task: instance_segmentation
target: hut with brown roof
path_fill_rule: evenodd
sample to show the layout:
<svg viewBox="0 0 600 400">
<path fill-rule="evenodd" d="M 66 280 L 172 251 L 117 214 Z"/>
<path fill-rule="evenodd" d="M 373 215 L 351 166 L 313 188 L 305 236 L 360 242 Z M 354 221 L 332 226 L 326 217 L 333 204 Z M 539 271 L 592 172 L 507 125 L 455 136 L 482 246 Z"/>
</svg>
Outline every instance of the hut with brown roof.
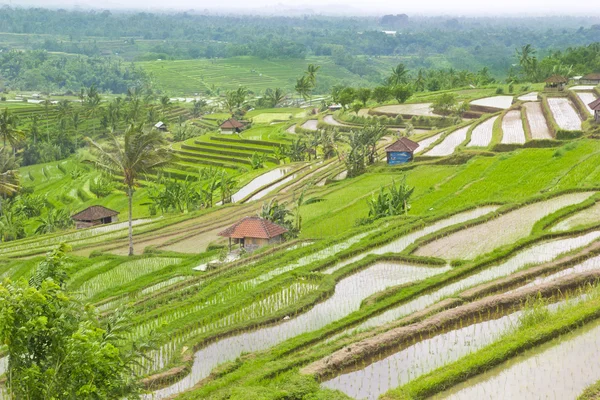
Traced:
<svg viewBox="0 0 600 400">
<path fill-rule="evenodd" d="M 405 137 L 401 137 L 401 138 L 389 146 L 385 149 L 387 157 L 387 165 L 394 165 L 403 164 L 409 162 L 413 159 L 413 154 L 415 150 L 419 147 L 419 144 Z"/>
<path fill-rule="evenodd" d="M 544 90 L 547 91 L 564 91 L 565 88 L 567 83 L 568 83 L 568 79 L 562 76 L 558 75 L 554 75 L 545 80 L 546 85 Z"/>
<path fill-rule="evenodd" d="M 600 85 L 600 73 L 592 73 L 585 75 L 581 78 L 579 82 L 580 84 L 591 85 Z"/>
<path fill-rule="evenodd" d="M 600 98 L 597 99 L 588 105 L 590 108 L 590 109 L 594 111 L 594 118 L 595 122 L 600 123 Z"/>
<path fill-rule="evenodd" d="M 87 208 L 72 216 L 71 218 L 75 221 L 76 227 L 78 229 L 86 228 L 99 225 L 112 223 L 117 221 L 118 212 L 100 205 L 95 205 Z"/>
<path fill-rule="evenodd" d="M 244 124 L 243 124 L 235 119 L 234 118 L 230 118 L 223 122 L 220 126 L 220 132 L 223 134 L 231 134 L 240 132 L 244 127 Z"/>
<path fill-rule="evenodd" d="M 246 217 L 236 223 L 218 234 L 220 236 L 229 238 L 229 247 L 231 251 L 232 244 L 240 244 L 240 246 L 250 251 L 263 246 L 283 242 L 283 235 L 289 230 L 266 219 L 257 217 Z"/>
</svg>

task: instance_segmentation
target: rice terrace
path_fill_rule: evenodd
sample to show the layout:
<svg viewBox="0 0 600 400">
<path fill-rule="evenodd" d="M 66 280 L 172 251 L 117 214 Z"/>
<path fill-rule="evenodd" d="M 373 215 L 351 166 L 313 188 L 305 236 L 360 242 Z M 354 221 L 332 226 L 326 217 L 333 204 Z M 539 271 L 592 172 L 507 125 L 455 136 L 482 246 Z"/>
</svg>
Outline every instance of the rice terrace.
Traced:
<svg viewBox="0 0 600 400">
<path fill-rule="evenodd" d="M 423 2 L 415 16 L 386 9 L 392 5 L 348 3 L 350 12 L 308 0 L 305 10 L 275 5 L 231 11 L 232 0 L 205 10 L 163 9 L 153 1 L 82 6 L 62 0 L 51 7 L 34 0 L 23 6 L 0 6 L 0 399 L 202 399 L 219 400 L 600 399 L 600 15 L 515 17 L 485 11 L 485 17 L 440 14 L 434 0 Z M 457 12 L 475 11 L 467 1 L 457 1 Z"/>
</svg>

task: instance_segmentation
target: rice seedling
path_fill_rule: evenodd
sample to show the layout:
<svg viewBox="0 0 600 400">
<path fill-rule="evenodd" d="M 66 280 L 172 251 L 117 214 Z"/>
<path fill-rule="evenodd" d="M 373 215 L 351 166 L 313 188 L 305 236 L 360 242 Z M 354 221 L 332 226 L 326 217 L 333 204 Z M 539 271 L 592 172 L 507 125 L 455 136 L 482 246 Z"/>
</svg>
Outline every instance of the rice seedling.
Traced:
<svg viewBox="0 0 600 400">
<path fill-rule="evenodd" d="M 471 134 L 471 139 L 467 146 L 470 147 L 487 147 L 490 143 L 492 139 L 492 133 L 494 124 L 498 117 L 495 116 L 488 119 L 474 128 Z"/>
<path fill-rule="evenodd" d="M 520 144 L 525 143 L 525 132 L 522 125 L 521 114 L 519 110 L 508 111 L 504 117 L 502 121 L 502 128 L 503 134 L 502 138 L 501 143 L 509 144 L 514 143 Z"/>
<path fill-rule="evenodd" d="M 446 156 L 454 153 L 455 149 L 460 145 L 466 140 L 467 134 L 469 128 L 467 125 L 466 127 L 460 128 L 446 136 L 442 142 L 437 145 L 431 150 L 424 154 L 426 156 Z"/>
<path fill-rule="evenodd" d="M 422 246 L 414 253 L 421 256 L 439 257 L 446 259 L 472 259 L 492 251 L 497 248 L 514 242 L 529 235 L 535 223 L 542 218 L 562 208 L 579 203 L 590 197 L 594 193 L 588 192 L 583 192 L 564 195 L 529 205 L 508 213 L 484 223 L 460 231 Z"/>
<path fill-rule="evenodd" d="M 553 138 L 542 110 L 541 102 L 528 102 L 523 105 L 526 111 L 527 120 L 529 124 L 530 128 L 531 134 L 532 139 L 551 139 Z"/>
<path fill-rule="evenodd" d="M 371 267 L 348 277 L 337 283 L 334 295 L 303 314 L 279 324 L 219 340 L 210 344 L 196 352 L 193 365 L 190 374 L 173 385 L 155 392 L 146 398 L 157 400 L 171 396 L 191 387 L 197 382 L 207 376 L 216 365 L 234 359 L 244 352 L 263 350 L 301 333 L 318 329 L 358 309 L 362 300 L 367 297 L 390 286 L 411 282 L 448 271 L 450 267 L 442 268 L 429 268 L 390 263 L 377 263 Z"/>
<path fill-rule="evenodd" d="M 556 122 L 560 128 L 569 131 L 576 131 L 581 130 L 581 120 L 573 106 L 567 98 L 547 98 L 548 104 Z"/>
<path fill-rule="evenodd" d="M 146 258 L 125 262 L 116 266 L 110 270 L 101 274 L 97 275 L 86 281 L 79 287 L 79 291 L 84 297 L 89 298 L 103 291 L 119 286 L 127 284 L 145 275 L 150 274 L 177 263 L 181 262 L 181 258 L 164 258 L 156 257 L 154 258 Z"/>
</svg>

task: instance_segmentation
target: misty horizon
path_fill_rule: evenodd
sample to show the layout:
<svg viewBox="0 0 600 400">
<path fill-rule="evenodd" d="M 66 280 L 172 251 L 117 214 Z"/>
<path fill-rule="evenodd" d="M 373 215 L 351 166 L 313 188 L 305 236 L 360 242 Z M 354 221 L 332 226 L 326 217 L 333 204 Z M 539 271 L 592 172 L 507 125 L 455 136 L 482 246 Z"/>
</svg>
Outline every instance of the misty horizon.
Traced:
<svg viewBox="0 0 600 400">
<path fill-rule="evenodd" d="M 466 0 L 453 2 L 451 6 L 446 2 L 436 0 L 417 4 L 391 4 L 384 0 L 373 0 L 366 4 L 362 1 L 352 0 L 342 3 L 332 2 L 327 4 L 317 0 L 306 0 L 302 3 L 284 4 L 279 0 L 260 0 L 253 2 L 251 7 L 247 2 L 239 0 L 228 0 L 217 6 L 209 2 L 199 2 L 188 0 L 171 0 L 166 7 L 163 2 L 158 0 L 128 0 L 124 1 L 106 0 L 2 0 L 0 5 L 16 8 L 25 8 L 38 7 L 54 9 L 62 8 L 69 10 L 111 10 L 123 12 L 185 12 L 206 13 L 219 15 L 228 14 L 287 15 L 293 16 L 298 15 L 367 16 L 378 16 L 386 14 L 408 14 L 412 16 L 493 17 L 550 17 L 563 16 L 600 18 L 600 7 L 593 9 L 579 9 L 572 7 L 565 14 L 563 2 L 553 0 L 544 2 L 538 0 L 525 2 L 513 0 L 508 0 L 501 3 L 486 4 L 485 8 L 478 7 L 477 3 Z"/>
</svg>

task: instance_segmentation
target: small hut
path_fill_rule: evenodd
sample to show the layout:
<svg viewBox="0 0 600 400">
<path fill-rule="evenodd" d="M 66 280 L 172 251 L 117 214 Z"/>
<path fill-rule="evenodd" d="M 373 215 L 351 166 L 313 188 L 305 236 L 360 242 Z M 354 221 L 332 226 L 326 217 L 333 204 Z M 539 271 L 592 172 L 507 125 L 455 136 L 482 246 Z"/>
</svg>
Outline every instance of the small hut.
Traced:
<svg viewBox="0 0 600 400">
<path fill-rule="evenodd" d="M 240 132 L 243 129 L 244 125 L 240 122 L 233 118 L 230 118 L 223 122 L 220 126 L 220 132 L 223 134 L 231 134 Z"/>
<path fill-rule="evenodd" d="M 162 131 L 167 131 L 167 126 L 164 122 L 160 121 L 154 125 L 155 128 Z"/>
<path fill-rule="evenodd" d="M 255 216 L 257 217 L 246 217 L 236 223 L 218 234 L 220 236 L 229 238 L 229 247 L 231 251 L 232 244 L 237 244 L 249 251 L 251 251 L 263 246 L 283 242 L 283 234 L 289 231 L 285 228 L 268 220 Z"/>
<path fill-rule="evenodd" d="M 580 80 L 581 85 L 582 84 L 589 85 L 600 85 L 600 73 L 592 73 L 590 74 L 584 75 Z"/>
<path fill-rule="evenodd" d="M 72 216 L 71 218 L 75 221 L 77 229 L 81 229 L 104 224 L 109 224 L 117 221 L 118 212 L 100 205 L 95 205 L 87 208 Z"/>
<path fill-rule="evenodd" d="M 590 108 L 590 109 L 594 111 L 594 118 L 595 122 L 600 123 L 600 98 L 597 99 L 588 105 Z"/>
<path fill-rule="evenodd" d="M 385 149 L 387 157 L 387 165 L 393 165 L 403 164 L 412 160 L 414 151 L 419 147 L 419 144 L 405 137 L 401 137 L 401 138 L 389 146 Z"/>
<path fill-rule="evenodd" d="M 544 90 L 547 91 L 564 91 L 565 88 L 568 81 L 565 77 L 558 75 L 554 75 L 545 80 L 546 85 Z"/>
</svg>

